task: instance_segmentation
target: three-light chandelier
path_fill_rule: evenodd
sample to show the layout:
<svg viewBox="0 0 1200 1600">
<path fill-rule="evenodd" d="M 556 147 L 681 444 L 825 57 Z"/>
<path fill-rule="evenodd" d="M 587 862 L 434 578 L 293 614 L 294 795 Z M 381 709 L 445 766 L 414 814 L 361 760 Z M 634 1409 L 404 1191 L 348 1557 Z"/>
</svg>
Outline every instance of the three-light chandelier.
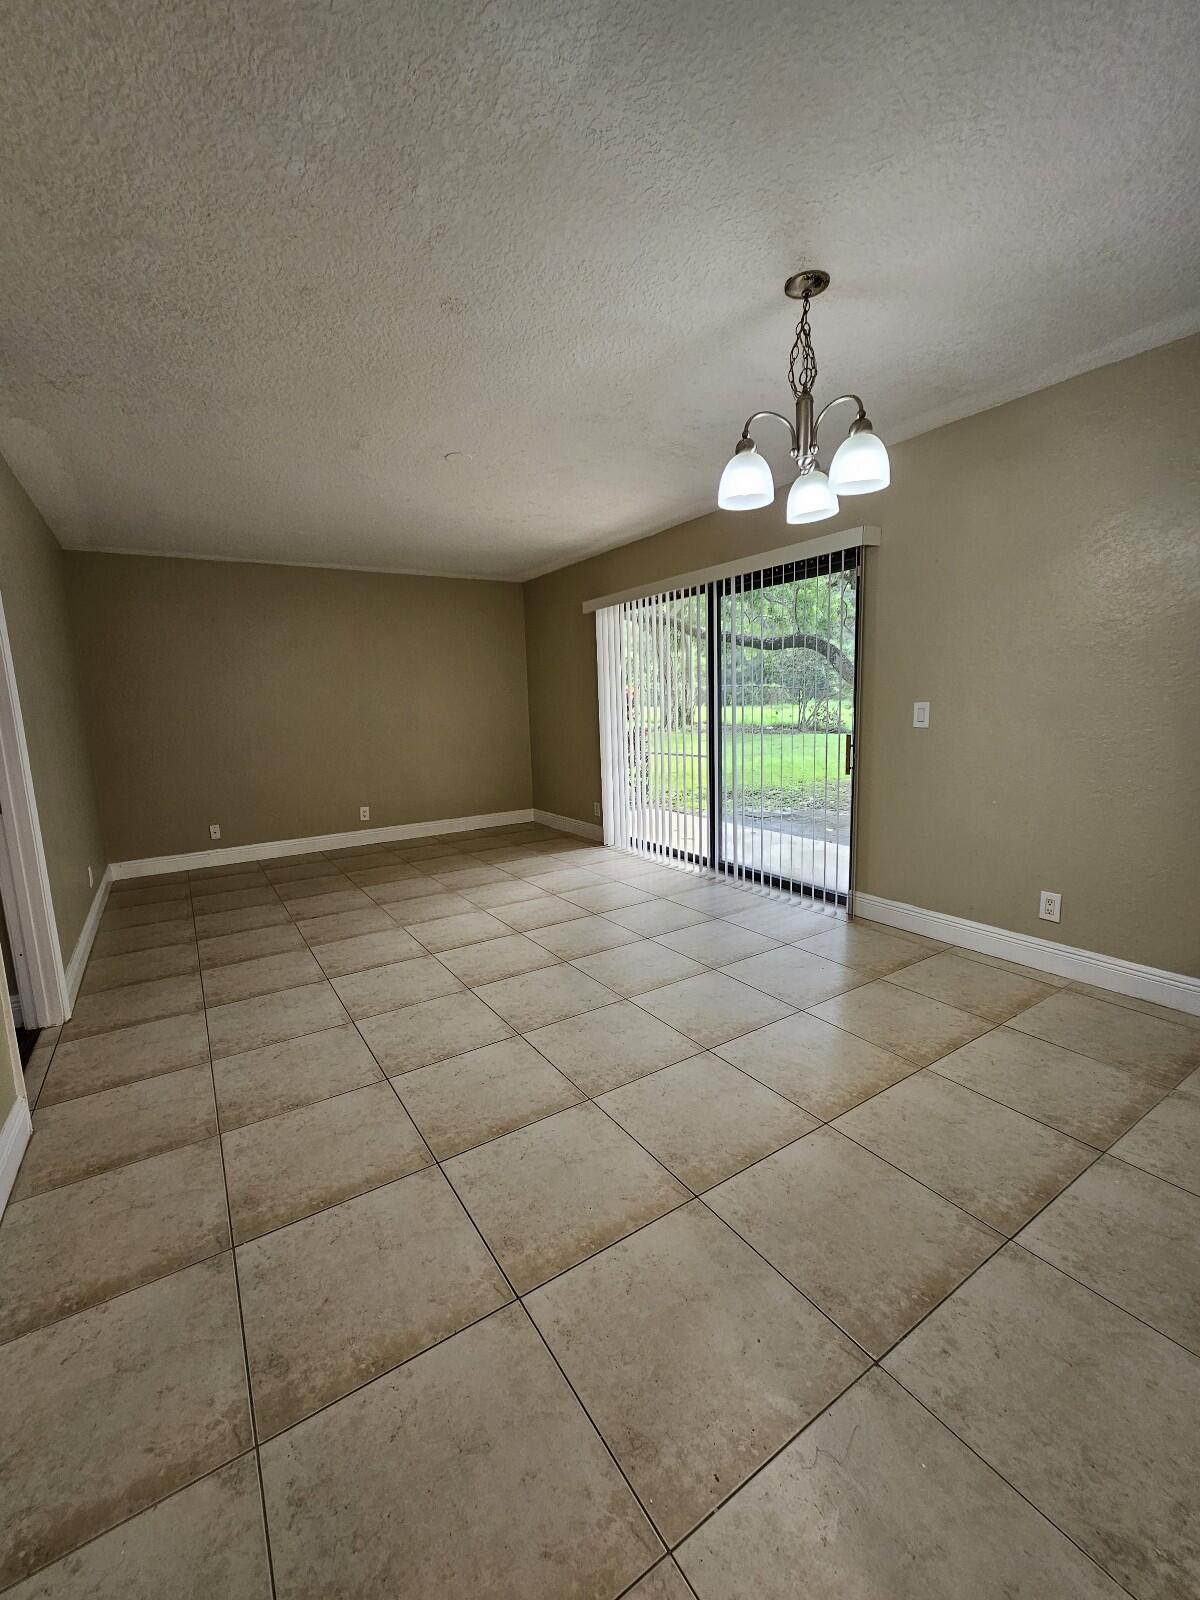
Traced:
<svg viewBox="0 0 1200 1600">
<path fill-rule="evenodd" d="M 887 488 L 890 481 L 890 464 L 885 446 L 875 432 L 858 395 L 840 395 L 814 415 L 813 387 L 818 373 L 809 326 L 810 300 L 830 286 L 829 273 L 815 269 L 798 272 L 785 282 L 786 295 L 803 303 L 789 362 L 789 380 L 797 410 L 795 424 L 778 412 L 758 411 L 747 420 L 734 454 L 723 471 L 718 489 L 718 507 L 730 510 L 751 510 L 773 503 L 775 488 L 771 466 L 758 452 L 749 428 L 760 418 L 769 417 L 782 422 L 792 438 L 791 454 L 800 469 L 788 493 L 786 521 L 793 524 L 816 522 L 835 515 L 839 509 L 838 495 L 864 494 Z M 827 473 L 820 466 L 817 435 L 821 421 L 834 406 L 851 402 L 858 408 L 846 439 L 836 448 Z"/>
</svg>

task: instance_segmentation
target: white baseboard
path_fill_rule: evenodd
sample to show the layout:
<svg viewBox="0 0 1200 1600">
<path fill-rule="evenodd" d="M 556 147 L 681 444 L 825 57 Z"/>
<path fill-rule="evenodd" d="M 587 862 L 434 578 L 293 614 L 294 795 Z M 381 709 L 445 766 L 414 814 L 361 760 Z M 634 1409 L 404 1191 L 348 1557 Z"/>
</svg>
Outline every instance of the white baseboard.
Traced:
<svg viewBox="0 0 1200 1600">
<path fill-rule="evenodd" d="M 535 808 L 532 813 L 533 819 L 538 823 L 594 841 L 603 842 L 603 828 L 599 825 L 552 813 Z"/>
<path fill-rule="evenodd" d="M 106 866 L 69 962 L 65 969 L 67 1013 L 66 1021 L 73 1011 L 83 977 L 115 873 L 113 866 Z"/>
<path fill-rule="evenodd" d="M 11 1108 L 0 1131 L 0 1212 L 4 1211 L 32 1131 L 32 1122 L 28 1103 L 23 1096 L 19 1096 Z"/>
<path fill-rule="evenodd" d="M 1174 973 L 953 916 L 863 893 L 854 893 L 853 914 L 899 929 L 1014 962 L 1078 982 L 1089 984 L 1200 1016 L 1200 978 Z"/>
<path fill-rule="evenodd" d="M 112 863 L 110 870 L 113 880 L 119 880 L 272 858 L 377 843 L 382 844 L 434 834 L 448 834 L 492 827 L 512 826 L 533 821 L 535 813 L 529 807 L 518 810 L 355 830 L 349 832 L 221 848 Z"/>
</svg>

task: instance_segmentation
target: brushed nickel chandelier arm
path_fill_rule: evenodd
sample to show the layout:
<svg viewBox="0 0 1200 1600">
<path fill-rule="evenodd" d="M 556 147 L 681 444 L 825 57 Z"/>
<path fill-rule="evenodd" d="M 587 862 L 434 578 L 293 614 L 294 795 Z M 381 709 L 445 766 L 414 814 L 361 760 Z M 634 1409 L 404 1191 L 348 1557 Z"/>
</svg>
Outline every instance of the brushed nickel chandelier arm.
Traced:
<svg viewBox="0 0 1200 1600">
<path fill-rule="evenodd" d="M 738 447 L 739 451 L 745 446 L 753 447 L 753 441 L 750 437 L 750 429 L 753 423 L 762 418 L 768 417 L 778 421 L 788 430 L 791 441 L 791 452 L 795 457 L 798 452 L 798 437 L 796 429 L 788 418 L 777 412 L 766 410 L 756 412 L 749 417 L 744 425 Z"/>
<path fill-rule="evenodd" d="M 834 407 L 843 403 L 851 403 L 855 405 L 858 413 L 849 430 L 852 434 L 856 431 L 863 431 L 863 424 L 869 429 L 871 425 L 866 415 L 865 408 L 861 398 L 854 394 L 844 394 L 828 402 L 815 417 L 814 432 L 819 428 L 820 423 L 828 412 Z"/>
</svg>

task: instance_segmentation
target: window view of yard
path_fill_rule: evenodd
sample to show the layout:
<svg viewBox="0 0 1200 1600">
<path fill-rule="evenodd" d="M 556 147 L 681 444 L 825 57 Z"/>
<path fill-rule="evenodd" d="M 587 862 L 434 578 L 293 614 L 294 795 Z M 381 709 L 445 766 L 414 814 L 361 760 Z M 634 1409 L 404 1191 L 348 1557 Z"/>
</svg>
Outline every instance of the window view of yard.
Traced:
<svg viewBox="0 0 1200 1600">
<path fill-rule="evenodd" d="M 851 786 L 846 770 L 847 744 L 853 732 L 853 704 L 856 573 L 846 572 L 725 593 L 719 597 L 721 637 L 719 796 L 725 858 L 822 886 L 844 887 L 848 864 Z M 647 803 L 678 814 L 664 835 L 692 848 L 709 797 L 707 694 L 697 688 L 696 651 L 707 654 L 704 612 L 691 595 L 669 603 L 648 668 L 644 649 L 625 689 L 634 729 L 631 776 Z"/>
</svg>

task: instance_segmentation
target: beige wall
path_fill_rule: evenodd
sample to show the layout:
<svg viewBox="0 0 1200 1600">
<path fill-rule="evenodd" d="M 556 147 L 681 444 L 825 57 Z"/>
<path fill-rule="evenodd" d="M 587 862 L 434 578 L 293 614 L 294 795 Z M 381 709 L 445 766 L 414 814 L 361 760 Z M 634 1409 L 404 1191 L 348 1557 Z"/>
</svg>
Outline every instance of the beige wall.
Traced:
<svg viewBox="0 0 1200 1600">
<path fill-rule="evenodd" d="M 105 839 L 113 861 L 210 848 L 208 825 L 220 823 L 222 847 L 528 807 L 531 795 L 522 594 L 518 585 L 258 565 L 72 553 L 68 558 L 69 588 Z M 371 805 L 370 824 L 358 823 L 359 804 Z"/>
<path fill-rule="evenodd" d="M 82 720 L 75 658 L 68 629 L 64 553 L 5 463 L 0 459 L 0 583 L 21 706 L 63 960 L 69 962 L 93 897 L 87 876 L 90 864 L 98 885 L 106 862 Z"/>
<path fill-rule="evenodd" d="M 1200 337 L 1128 360 L 900 444 L 892 450 L 893 486 L 885 493 L 842 502 L 844 514 L 813 533 L 870 522 L 883 528 L 883 545 L 869 556 L 864 624 L 858 888 L 874 894 L 1191 975 L 1200 972 L 1200 646 Z M 794 542 L 803 530 L 786 528 L 782 493 L 773 507 L 749 514 L 715 513 L 527 584 L 526 621 L 535 806 L 590 821 L 600 792 L 593 619 L 580 613 L 581 600 Z M 1063 917 L 1057 928 L 1035 916 L 1041 888 L 1063 893 Z M 930 730 L 912 730 L 911 706 L 917 698 L 932 702 Z"/>
</svg>

